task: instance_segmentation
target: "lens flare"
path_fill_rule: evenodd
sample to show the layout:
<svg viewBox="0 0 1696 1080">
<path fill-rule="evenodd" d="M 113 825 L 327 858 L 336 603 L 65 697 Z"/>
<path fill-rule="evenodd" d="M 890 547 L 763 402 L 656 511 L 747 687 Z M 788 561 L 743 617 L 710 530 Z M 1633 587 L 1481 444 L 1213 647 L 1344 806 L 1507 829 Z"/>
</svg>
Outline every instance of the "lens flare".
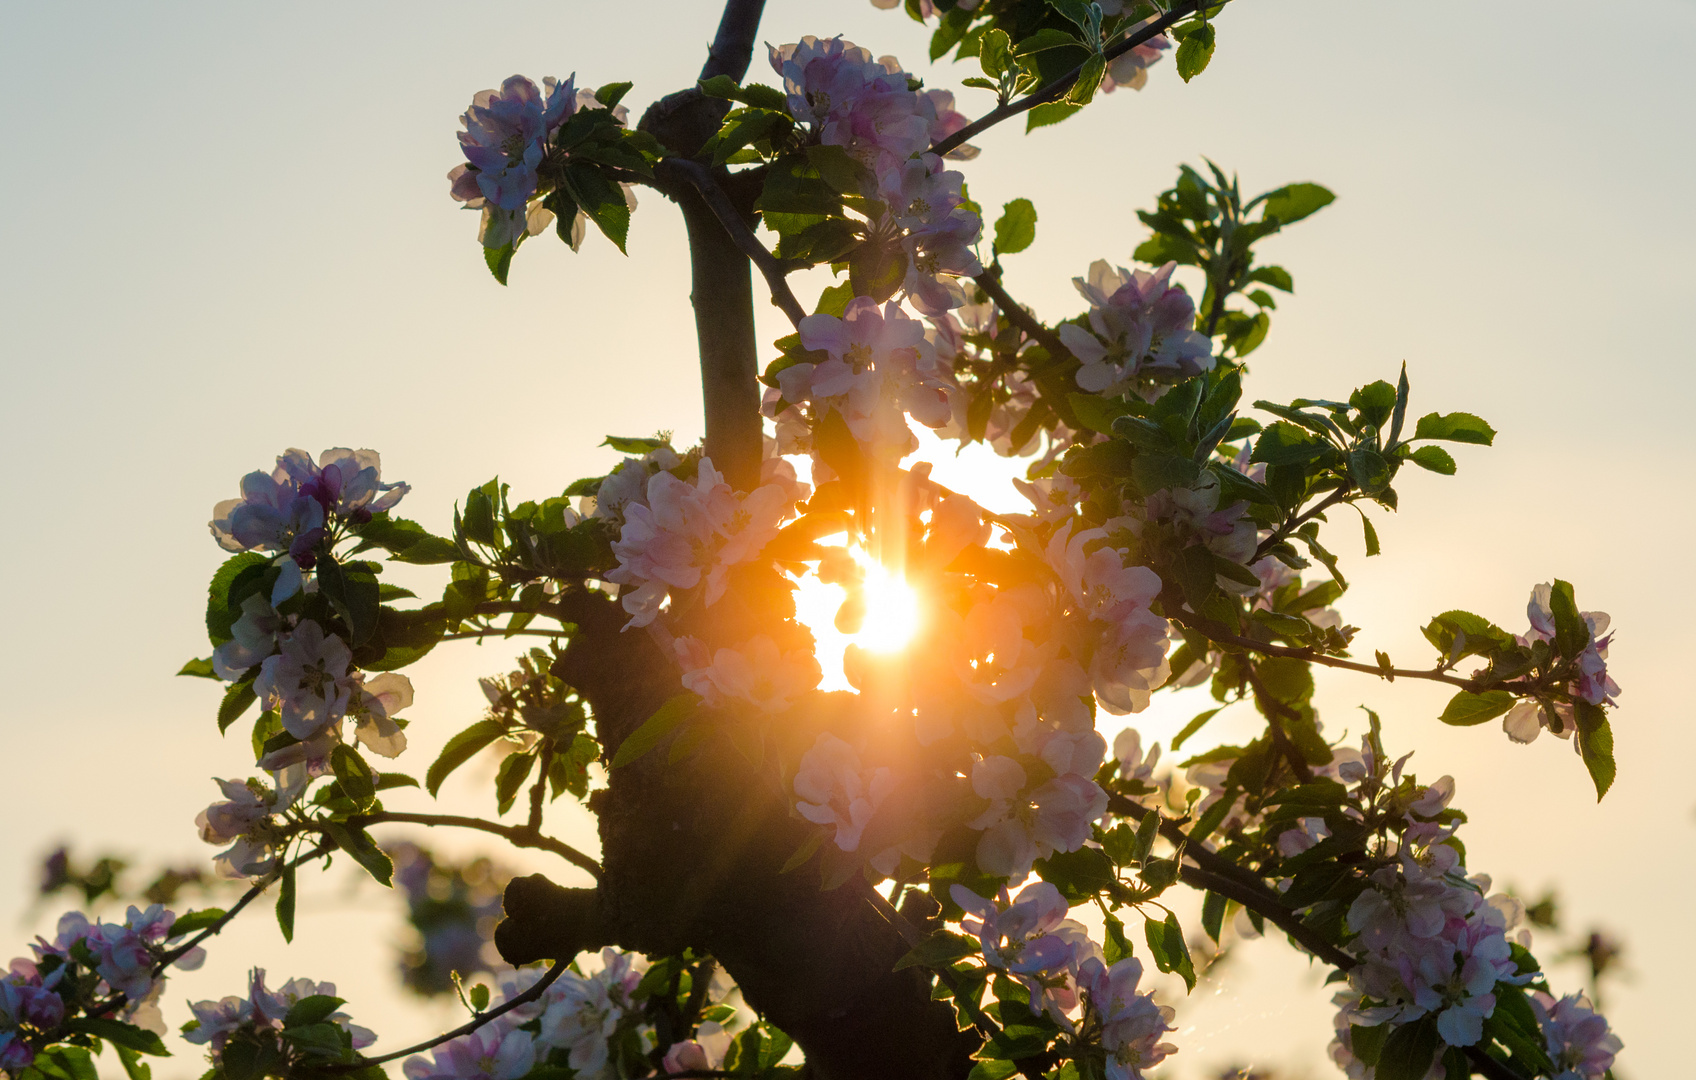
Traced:
<svg viewBox="0 0 1696 1080">
<path fill-rule="evenodd" d="M 815 572 L 800 579 L 795 595 L 798 620 L 812 630 L 817 643 L 816 656 L 824 673 L 822 688 L 826 690 L 852 689 L 843 672 L 843 654 L 850 643 L 885 656 L 900 651 L 912 641 L 923 620 L 918 596 L 899 571 L 886 566 L 858 547 L 849 549 L 849 553 L 864 575 L 862 593 L 866 611 L 856 632 L 847 635 L 838 629 L 836 621 L 849 594 L 843 586 L 822 582 Z"/>
</svg>

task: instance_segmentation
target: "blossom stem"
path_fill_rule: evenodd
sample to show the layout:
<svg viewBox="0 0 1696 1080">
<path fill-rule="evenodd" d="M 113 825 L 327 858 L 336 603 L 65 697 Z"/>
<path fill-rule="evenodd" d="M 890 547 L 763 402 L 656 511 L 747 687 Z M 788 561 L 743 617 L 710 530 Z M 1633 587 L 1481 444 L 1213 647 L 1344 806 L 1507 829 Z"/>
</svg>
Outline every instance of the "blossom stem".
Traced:
<svg viewBox="0 0 1696 1080">
<path fill-rule="evenodd" d="M 547 989 L 567 968 L 567 962 L 559 961 L 552 965 L 539 981 L 525 991 L 495 1007 L 476 1015 L 466 1024 L 416 1045 L 372 1058 L 361 1057 L 358 1061 L 346 1064 L 325 1066 L 321 1071 L 331 1073 L 356 1071 L 419 1053 L 473 1032 L 505 1014 L 539 999 Z"/>
<path fill-rule="evenodd" d="M 798 326 L 806 311 L 787 284 L 786 277 L 788 270 L 754 235 L 737 209 L 706 167 L 685 158 L 674 157 L 663 160 L 656 168 L 656 175 L 664 179 L 666 174 L 687 183 L 696 190 L 740 251 L 760 270 L 771 292 L 774 305 L 780 308 L 793 325 Z"/>
<path fill-rule="evenodd" d="M 993 267 L 973 279 L 1015 326 L 1044 346 L 1055 359 L 1064 359 L 1072 355 L 1056 335 L 1036 319 L 1010 296 L 1002 285 L 998 269 Z"/>
<path fill-rule="evenodd" d="M 1059 99 L 1076 82 L 1085 65 L 1081 65 L 1019 100 L 1002 105 L 951 135 L 933 144 L 929 152 L 942 156 L 964 144 L 970 139 L 998 123 L 1045 103 Z M 1137 29 L 1127 37 L 1103 50 L 1103 60 L 1110 61 L 1157 36 L 1184 17 L 1196 11 L 1200 0 L 1181 0 L 1164 15 Z"/>
<path fill-rule="evenodd" d="M 383 811 L 348 818 L 347 825 L 359 828 L 382 823 L 408 823 L 429 826 L 460 827 L 478 830 L 502 837 L 517 847 L 532 848 L 549 851 L 582 868 L 598 880 L 602 878 L 602 870 L 597 862 L 585 854 L 560 841 L 541 834 L 528 826 L 508 826 L 478 818 L 462 816 Z"/>
</svg>

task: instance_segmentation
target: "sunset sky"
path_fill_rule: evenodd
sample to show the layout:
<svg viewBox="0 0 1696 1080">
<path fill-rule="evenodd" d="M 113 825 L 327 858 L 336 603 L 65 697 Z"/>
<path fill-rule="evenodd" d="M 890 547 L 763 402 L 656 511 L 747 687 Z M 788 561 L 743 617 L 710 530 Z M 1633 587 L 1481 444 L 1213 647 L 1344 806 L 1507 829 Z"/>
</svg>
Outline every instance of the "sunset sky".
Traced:
<svg viewBox="0 0 1696 1080">
<path fill-rule="evenodd" d="M 655 192 L 641 191 L 626 258 L 593 234 L 578 255 L 548 239 L 523 248 L 505 290 L 484 269 L 473 217 L 447 198 L 457 118 L 474 94 L 513 73 L 635 83 L 631 111 L 692 82 L 717 18 L 706 0 L 623 3 L 153 3 L 0 5 L 0 78 L 14 131 L 0 185 L 0 434 L 7 456 L 0 772 L 8 814 L 0 839 L 0 960 L 18 954 L 63 908 L 31 906 L 38 859 L 61 839 L 151 865 L 208 859 L 191 821 L 217 793 L 209 778 L 251 771 L 243 725 L 219 741 L 214 685 L 172 674 L 205 651 L 204 586 L 223 556 L 205 530 L 212 506 L 287 447 L 375 447 L 386 477 L 414 485 L 400 512 L 445 532 L 454 500 L 498 472 L 519 498 L 546 497 L 615 463 L 602 436 L 670 429 L 687 445 L 702 432 L 680 215 Z M 1354 585 L 1340 605 L 1362 644 L 1413 667 L 1430 659 L 1416 628 L 1436 612 L 1461 606 L 1519 630 L 1531 586 L 1558 576 L 1575 583 L 1580 607 L 1612 614 L 1619 783 L 1601 806 L 1568 743 L 1510 746 L 1498 726 L 1442 728 L 1440 689 L 1323 672 L 1319 703 L 1329 734 L 1361 731 L 1366 703 L 1423 775 L 1456 777 L 1471 868 L 1529 895 L 1558 887 L 1572 930 L 1601 925 L 1625 937 L 1627 972 L 1607 1001 L 1630 1080 L 1687 1072 L 1696 879 L 1696 732 L 1685 682 L 1696 646 L 1687 544 L 1696 520 L 1678 477 L 1688 474 L 1696 208 L 1696 2 L 1647 0 L 1604 22 L 1602 6 L 1559 0 L 1393 4 L 1338 0 L 1243 0 L 1222 15 L 1214 65 L 1187 87 L 1163 61 L 1142 93 L 1119 91 L 1057 129 L 995 128 L 963 171 L 988 213 L 1022 195 L 1039 210 L 1036 246 L 1008 262 L 1008 289 L 1050 320 L 1082 309 L 1070 279 L 1099 257 L 1124 265 L 1147 232 L 1134 215 L 1203 154 L 1240 175 L 1248 192 L 1311 179 L 1337 192 L 1337 203 L 1263 247 L 1297 282 L 1251 365 L 1248 398 L 1339 397 L 1408 363 L 1414 411 L 1475 411 L 1499 430 L 1495 448 L 1457 447 L 1458 477 L 1402 474 L 1400 515 L 1375 514 L 1385 553 L 1365 561 L 1351 511 L 1332 516 Z M 305 887 L 294 947 L 262 909 L 214 942 L 207 966 L 167 989 L 167 1020 L 187 1020 L 181 1001 L 235 993 L 249 965 L 335 982 L 384 1051 L 440 1030 L 452 1012 L 407 1003 L 391 970 L 399 907 L 338 869 Z M 1327 1076 L 1331 1008 L 1320 975 L 1279 942 L 1246 945 L 1223 984 L 1174 995 L 1181 1052 L 1160 1076 L 1188 1080 L 1237 1062 Z M 770 0 L 764 41 L 840 33 L 956 92 L 968 115 L 988 109 L 985 92 L 959 89 L 974 67 L 923 67 L 928 32 L 863 0 Z M 410 674 L 419 691 L 402 768 L 420 776 L 444 740 L 483 709 L 474 678 L 509 669 L 514 645 L 447 644 Z M 1005 464 L 975 452 L 938 463 L 938 478 L 1016 510 Z M 469 767 L 442 792 L 446 808 L 492 815 L 488 768 Z M 1170 737 L 1199 707 L 1192 691 L 1134 718 L 1146 741 Z M 593 821 L 562 799 L 549 827 L 570 842 L 593 847 Z M 1246 709 L 1222 714 L 1206 738 L 1225 742 L 1255 727 Z M 159 1080 L 192 1080 L 198 1052 L 179 1043 Z M 510 855 L 509 864 L 578 884 L 551 858 Z M 762 341 L 788 332 L 779 312 L 761 306 Z M 1557 989 L 1581 988 L 1578 966 L 1558 964 Z M 808 307 L 825 279 L 817 272 L 796 284 Z M 392 579 L 439 588 L 439 577 L 414 569 Z M 445 851 L 477 851 L 464 836 L 440 836 Z M 420 792 L 390 806 L 427 809 Z"/>
</svg>

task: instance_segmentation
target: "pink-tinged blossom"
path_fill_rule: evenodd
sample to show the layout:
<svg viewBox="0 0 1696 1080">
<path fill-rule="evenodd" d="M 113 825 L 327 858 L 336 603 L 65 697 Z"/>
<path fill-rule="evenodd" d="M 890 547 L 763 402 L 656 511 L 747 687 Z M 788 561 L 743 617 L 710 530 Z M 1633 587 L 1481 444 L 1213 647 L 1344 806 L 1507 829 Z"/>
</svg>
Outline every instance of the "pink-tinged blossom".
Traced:
<svg viewBox="0 0 1696 1080">
<path fill-rule="evenodd" d="M 255 471 L 244 476 L 240 483 L 241 497 L 217 503 L 209 527 L 220 546 L 231 553 L 252 550 L 291 553 L 300 547 L 303 539 L 315 544 L 325 524 L 324 508 L 317 500 L 301 492 L 298 483 L 282 465 L 279 457 L 279 465 L 270 473 Z"/>
<path fill-rule="evenodd" d="M 657 448 L 640 457 L 627 457 L 602 480 L 591 502 L 586 501 L 583 508 L 585 513 L 592 513 L 594 517 L 607 523 L 615 532 L 622 528 L 625 520 L 624 508 L 631 503 L 645 504 L 647 488 L 651 479 L 659 472 L 672 470 L 682 465 L 682 460 L 668 444 Z"/>
<path fill-rule="evenodd" d="M 585 978 L 567 970 L 548 990 L 536 1040 L 538 1047 L 568 1050 L 568 1063 L 581 1077 L 590 1078 L 606 1075 L 610 1040 L 624 1014 L 634 1007 L 633 993 L 642 978 L 633 957 L 610 947 L 602 951 L 603 970 Z"/>
<path fill-rule="evenodd" d="M 800 320 L 799 330 L 803 348 L 826 352 L 828 359 L 819 364 L 801 363 L 779 372 L 779 383 L 785 402 L 813 405 L 815 419 L 830 407 L 840 410 L 852 431 L 861 442 L 876 443 L 880 429 L 878 413 L 891 407 L 905 411 L 929 427 L 946 425 L 951 415 L 950 394 L 954 387 L 925 334 L 925 325 L 912 318 L 894 301 L 880 307 L 868 297 L 856 297 L 849 302 L 841 317 L 815 313 Z M 906 433 L 899 448 L 904 451 L 911 437 Z"/>
<path fill-rule="evenodd" d="M 1117 397 L 1149 380 L 1174 381 L 1210 370 L 1214 363 L 1211 339 L 1193 329 L 1196 314 L 1193 301 L 1182 289 L 1169 284 L 1176 264 L 1170 262 L 1153 272 L 1116 269 L 1102 259 L 1090 266 L 1088 278 L 1074 278 L 1074 284 L 1090 304 L 1089 329 L 1068 323 L 1058 329 L 1063 342 L 1082 364 L 1075 377 L 1078 386 L 1087 391 Z"/>
<path fill-rule="evenodd" d="M 361 681 L 355 733 L 356 740 L 378 755 L 392 759 L 405 749 L 407 743 L 405 734 L 393 717 L 413 703 L 414 695 L 412 684 L 406 676 L 393 672 L 380 674 Z"/>
<path fill-rule="evenodd" d="M 933 89 L 922 92 L 930 100 L 930 110 L 933 115 L 930 127 L 930 142 L 934 144 L 952 136 L 969 125 L 970 120 L 955 107 L 955 99 L 952 92 L 944 89 Z M 944 157 L 951 160 L 973 160 L 981 153 L 978 147 L 965 143 L 949 151 Z M 959 4 L 963 9 L 972 5 Z"/>
<path fill-rule="evenodd" d="M 1108 627 L 1097 641 L 1090 667 L 1096 697 L 1107 712 L 1118 715 L 1137 712 L 1147 707 L 1154 690 L 1163 685 L 1170 673 L 1167 652 L 1169 641 L 1167 620 L 1155 615 L 1147 607 L 1133 607 Z"/>
<path fill-rule="evenodd" d="M 23 1033 L 14 1030 L 0 1031 L 0 1069 L 14 1075 L 21 1073 L 32 1065 L 35 1059 L 35 1052 L 29 1045 Z"/>
<path fill-rule="evenodd" d="M 540 89 L 528 78 L 516 75 L 506 80 L 500 89 L 479 92 L 461 119 L 465 129 L 457 135 L 467 160 L 449 172 L 450 194 L 469 208 L 484 211 L 480 238 L 486 247 L 501 247 L 530 232 L 530 200 L 536 193 L 548 139 L 578 108 L 578 94 L 573 85 L 574 76 L 561 85 L 550 76 Z"/>
<path fill-rule="evenodd" d="M 679 637 L 674 644 L 683 670 L 683 687 L 700 695 L 707 705 L 716 707 L 732 702 L 750 705 L 771 716 L 786 712 L 798 698 L 817 686 L 823 674 L 811 647 L 782 652 L 770 637 L 760 634 L 737 648 L 710 649 L 696 637 Z"/>
<path fill-rule="evenodd" d="M 909 77 L 891 57 L 873 61 L 870 52 L 838 37 L 822 40 L 808 35 L 798 43 L 770 48 L 770 65 L 782 77 L 790 111 L 796 120 L 815 130 L 824 144 L 839 146 L 877 173 L 928 148 L 937 118 L 937 103 L 930 97 L 912 89 Z"/>
<path fill-rule="evenodd" d="M 279 635 L 285 628 L 285 621 L 264 595 L 255 592 L 243 601 L 240 616 L 231 627 L 231 639 L 215 649 L 211 658 L 214 671 L 220 678 L 229 681 L 237 681 L 249 670 L 276 652 Z"/>
<path fill-rule="evenodd" d="M 329 727 L 345 714 L 356 682 L 349 674 L 351 651 L 337 635 L 326 634 L 316 622 L 306 620 L 282 639 L 279 653 L 266 659 L 252 687 L 264 708 L 277 710 L 283 728 L 298 739 L 306 740 Z"/>
<path fill-rule="evenodd" d="M 1171 48 L 1171 41 L 1163 34 L 1158 34 L 1108 62 L 1101 86 L 1103 92 L 1110 93 L 1117 88 L 1124 87 L 1134 90 L 1141 90 L 1148 80 L 1148 68 L 1161 59 L 1165 51 Z M 1121 12 L 1109 8 L 1123 8 L 1123 0 L 1109 0 L 1101 5 L 1109 18 Z M 1132 33 L 1147 24 L 1146 20 L 1125 32 Z"/>
<path fill-rule="evenodd" d="M 1049 606 L 1035 586 L 1000 591 L 993 597 L 976 603 L 967 613 L 954 642 L 956 672 L 970 695 L 982 704 L 995 705 L 1021 698 L 1031 690 L 1041 676 L 1046 658 L 1043 651 L 1025 635 L 1027 626 L 1040 626 Z"/>
<path fill-rule="evenodd" d="M 796 810 L 805 819 L 816 824 L 834 827 L 833 839 L 840 850 L 851 852 L 857 850 L 864 830 L 879 806 L 893 791 L 895 781 L 887 766 L 869 770 L 863 769 L 857 751 L 835 735 L 821 734 L 801 760 L 792 785 L 797 796 Z"/>
<path fill-rule="evenodd" d="M 1580 616 L 1588 629 L 1589 639 L 1576 659 L 1574 678 L 1565 688 L 1572 698 L 1596 706 L 1614 706 L 1621 689 L 1608 673 L 1607 657 L 1612 635 L 1607 633 L 1611 620 L 1605 612 L 1581 612 Z M 1517 702 L 1504 718 L 1504 730 L 1514 742 L 1531 743 L 1545 727 L 1560 738 L 1567 739 L 1578 729 L 1573 705 L 1565 702 L 1542 702 L 1527 698 Z M 1551 605 L 1553 585 L 1541 584 L 1534 588 L 1528 606 L 1529 632 L 1518 639 L 1524 646 L 1538 640 L 1553 644 L 1557 637 Z"/>
<path fill-rule="evenodd" d="M 952 885 L 951 896 L 966 914 L 961 923 L 962 930 L 978 939 L 987 965 L 1009 972 L 1026 985 L 1037 1008 L 1046 1008 L 1052 1004 L 1060 1022 L 1072 999 L 1068 978 L 1074 959 L 1074 945 L 1061 933 L 1063 929 L 1082 929 L 1081 925 L 1067 918 L 1070 907 L 1053 884 L 1036 881 L 1022 889 L 1015 900 L 1004 887 L 996 900 L 985 899 L 960 885 Z M 1045 1001 L 1051 989 L 1061 991 L 1059 1001 Z"/>
<path fill-rule="evenodd" d="M 707 1021 L 699 1025 L 695 1038 L 674 1043 L 667 1051 L 662 1062 L 662 1072 L 674 1074 L 690 1071 L 720 1070 L 733 1038 L 719 1023 Z"/>
<path fill-rule="evenodd" d="M 536 1061 L 536 1042 L 528 1032 L 516 1029 L 507 1017 L 500 1017 L 488 1025 L 433 1049 L 429 1059 L 421 1055 L 408 1058 L 402 1069 L 406 1080 L 519 1080 L 534 1068 Z"/>
<path fill-rule="evenodd" d="M 1606 1018 L 1596 1011 L 1586 995 L 1578 992 L 1558 999 L 1535 989 L 1529 993 L 1532 1007 L 1544 1035 L 1546 1049 L 1557 1071 L 1552 1080 L 1600 1080 L 1607 1074 L 1623 1044 L 1619 1037 L 1611 1032 Z"/>
<path fill-rule="evenodd" d="M 374 450 L 339 447 L 324 450 L 315 464 L 303 450 L 291 449 L 278 459 L 279 468 L 289 473 L 302 494 L 317 501 L 327 513 L 360 524 L 368 521 L 373 514 L 390 510 L 409 492 L 410 486 L 403 482 L 382 483 L 380 455 Z"/>
<path fill-rule="evenodd" d="M 1087 996 L 1090 1017 L 1100 1023 L 1100 1041 L 1106 1053 L 1106 1077 L 1110 1080 L 1143 1080 L 1143 1071 L 1162 1062 L 1178 1048 L 1161 1040 L 1163 1035 L 1174 1030 L 1172 1008 L 1155 1004 L 1152 991 L 1137 993 L 1143 967 L 1138 959 L 1127 957 L 1108 967 L 1102 960 L 1092 957 L 1080 966 L 1078 981 Z"/>
<path fill-rule="evenodd" d="M 620 601 L 631 616 L 630 626 L 651 624 L 671 591 L 702 587 L 704 604 L 712 605 L 724 592 L 730 567 L 756 559 L 793 507 L 794 484 L 768 483 L 743 496 L 732 492 L 708 459 L 702 458 L 693 484 L 666 472 L 655 473 L 648 482 L 644 503 L 630 502 L 624 505 L 625 523 L 613 548 L 620 565 L 607 578 L 623 586 Z"/>
<path fill-rule="evenodd" d="M 1140 731 L 1128 727 L 1119 733 L 1113 744 L 1113 754 L 1119 765 L 1120 775 L 1125 779 L 1142 783 L 1151 787 L 1154 783 L 1152 775 L 1161 755 L 1161 748 L 1158 742 L 1153 745 L 1145 756 L 1142 751 Z"/>
<path fill-rule="evenodd" d="M 288 807 L 276 794 L 257 781 L 241 782 L 213 778 L 225 796 L 225 801 L 213 803 L 197 815 L 195 821 L 201 840 L 211 844 L 232 846 L 214 856 L 214 863 L 222 876 L 233 878 L 255 877 L 269 872 L 275 866 L 275 857 L 286 836 L 272 821 L 272 815 Z"/>
<path fill-rule="evenodd" d="M 1060 852 L 1076 851 L 1091 836 L 1092 826 L 1107 810 L 1107 795 L 1088 777 L 1075 774 L 1058 775 L 1029 791 L 1027 773 L 1017 761 L 993 754 L 974 763 L 971 779 L 973 791 L 988 804 L 968 825 L 983 832 L 976 847 L 976 859 L 983 872 L 1020 881 L 1029 874 L 1033 862 Z"/>
<path fill-rule="evenodd" d="M 1098 528 L 1076 530 L 1074 521 L 1061 528 L 1050 541 L 1046 550 L 1048 561 L 1081 611 L 1091 619 L 1111 623 L 1120 621 L 1137 609 L 1144 609 L 1160 594 L 1161 582 L 1157 574 L 1145 566 L 1125 565 L 1124 553 L 1107 542 L 1106 531 Z"/>
</svg>

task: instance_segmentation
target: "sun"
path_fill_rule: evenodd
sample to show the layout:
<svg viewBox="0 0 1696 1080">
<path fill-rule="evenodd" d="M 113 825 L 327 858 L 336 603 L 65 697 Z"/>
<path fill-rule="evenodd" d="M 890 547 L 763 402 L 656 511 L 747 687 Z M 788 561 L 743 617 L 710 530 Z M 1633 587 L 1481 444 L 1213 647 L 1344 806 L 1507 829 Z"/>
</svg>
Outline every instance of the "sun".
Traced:
<svg viewBox="0 0 1696 1080">
<path fill-rule="evenodd" d="M 836 617 L 848 595 L 843 586 L 822 582 L 815 571 L 800 579 L 795 594 L 798 621 L 807 626 L 816 637 L 816 656 L 824 673 L 822 688 L 826 690 L 851 689 L 843 671 L 843 656 L 849 644 L 887 656 L 906 647 L 921 627 L 923 616 L 917 593 L 898 570 L 887 566 L 856 546 L 848 548 L 849 553 L 864 574 L 863 596 L 867 610 L 857 632 L 845 635 L 836 626 Z"/>
</svg>

